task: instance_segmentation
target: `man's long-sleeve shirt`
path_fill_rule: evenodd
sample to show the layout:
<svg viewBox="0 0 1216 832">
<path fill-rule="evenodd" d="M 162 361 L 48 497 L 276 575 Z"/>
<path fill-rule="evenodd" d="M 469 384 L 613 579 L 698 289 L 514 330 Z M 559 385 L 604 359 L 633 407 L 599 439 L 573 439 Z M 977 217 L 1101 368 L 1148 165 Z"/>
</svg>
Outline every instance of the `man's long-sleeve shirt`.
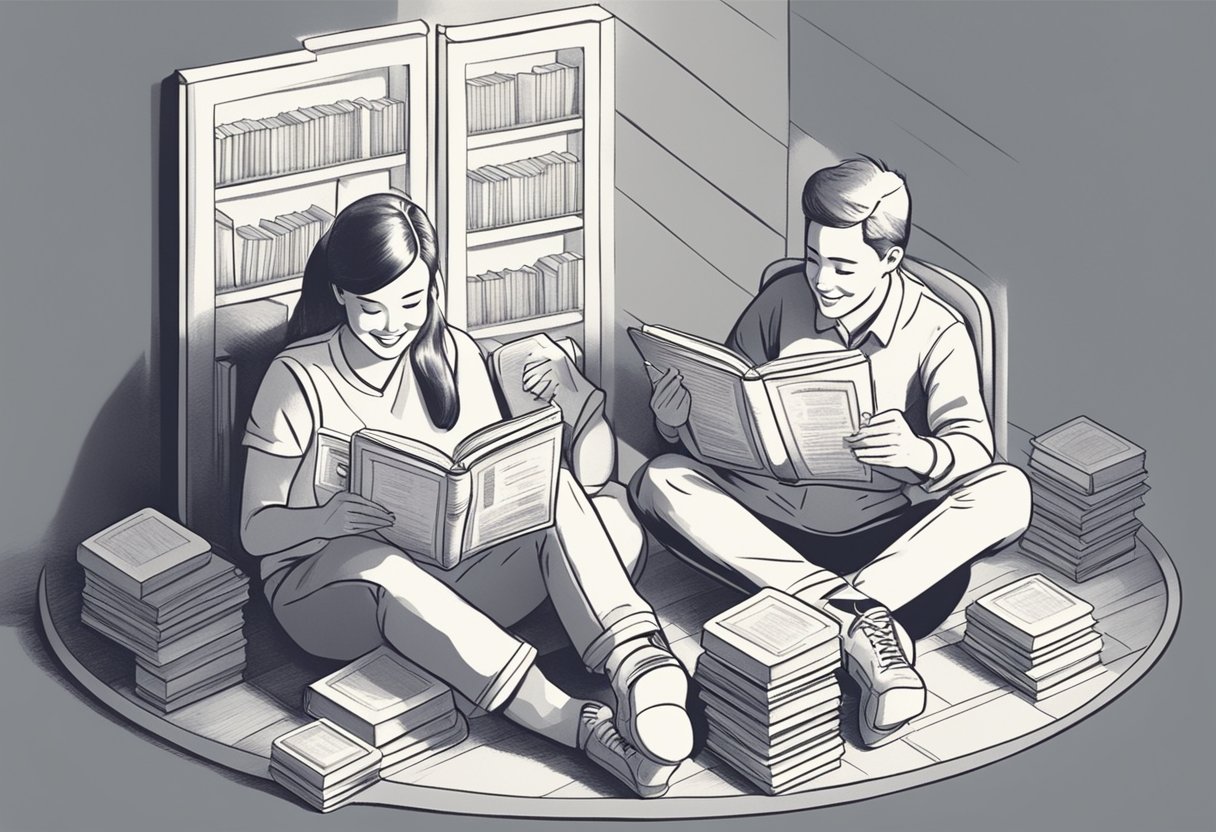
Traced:
<svg viewBox="0 0 1216 832">
<path fill-rule="evenodd" d="M 943 490 L 960 477 L 993 462 L 993 435 L 980 386 L 976 351 L 961 317 L 922 284 L 898 270 L 892 274 L 886 296 L 869 323 L 849 339 L 839 323 L 823 316 L 802 270 L 774 278 L 739 316 L 726 345 L 758 365 L 783 356 L 856 348 L 869 358 L 876 412 L 901 410 L 912 430 L 932 443 L 936 459 L 928 475 L 920 479 L 907 470 L 875 467 L 871 482 L 791 486 L 762 475 L 738 472 L 731 474 L 771 489 L 773 499 L 799 502 L 809 527 L 833 534 L 858 528 L 908 503 L 902 488 L 918 482 L 931 492 Z"/>
</svg>

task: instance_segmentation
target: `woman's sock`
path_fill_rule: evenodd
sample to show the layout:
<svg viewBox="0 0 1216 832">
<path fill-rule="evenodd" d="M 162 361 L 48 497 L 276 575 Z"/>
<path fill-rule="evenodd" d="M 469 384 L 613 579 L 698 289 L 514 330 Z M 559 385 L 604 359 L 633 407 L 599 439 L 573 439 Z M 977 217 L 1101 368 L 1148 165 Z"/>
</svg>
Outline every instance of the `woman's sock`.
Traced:
<svg viewBox="0 0 1216 832">
<path fill-rule="evenodd" d="M 556 742 L 571 747 L 578 748 L 580 717 L 584 706 L 597 703 L 571 697 L 547 679 L 541 671 L 533 665 L 528 669 L 521 684 L 504 708 L 503 713 L 507 718 L 519 725 Z"/>
</svg>

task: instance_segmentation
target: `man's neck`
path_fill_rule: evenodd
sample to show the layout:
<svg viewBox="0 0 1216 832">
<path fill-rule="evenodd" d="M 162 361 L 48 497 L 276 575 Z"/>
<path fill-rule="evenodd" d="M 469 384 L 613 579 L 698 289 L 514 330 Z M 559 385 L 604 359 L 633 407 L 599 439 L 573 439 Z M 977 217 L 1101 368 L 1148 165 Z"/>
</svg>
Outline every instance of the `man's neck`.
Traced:
<svg viewBox="0 0 1216 832">
<path fill-rule="evenodd" d="M 841 334 L 846 346 L 852 346 L 852 342 L 856 340 L 877 316 L 890 291 L 891 275 L 888 273 L 867 299 L 857 308 L 841 317 L 838 321 L 838 330 L 843 330 Z"/>
</svg>

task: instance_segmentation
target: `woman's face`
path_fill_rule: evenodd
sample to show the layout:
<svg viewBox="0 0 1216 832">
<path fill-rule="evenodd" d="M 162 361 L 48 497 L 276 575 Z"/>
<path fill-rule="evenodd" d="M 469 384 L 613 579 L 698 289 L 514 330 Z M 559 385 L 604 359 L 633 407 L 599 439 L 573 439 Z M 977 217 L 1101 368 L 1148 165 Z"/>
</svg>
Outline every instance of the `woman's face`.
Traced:
<svg viewBox="0 0 1216 832">
<path fill-rule="evenodd" d="M 387 285 L 376 291 L 363 295 L 346 292 L 334 287 L 335 296 L 345 309 L 349 327 L 359 340 L 377 357 L 388 360 L 398 358 L 411 344 L 427 317 L 427 296 L 430 286 L 430 273 L 425 263 L 417 257 L 410 266 Z"/>
</svg>

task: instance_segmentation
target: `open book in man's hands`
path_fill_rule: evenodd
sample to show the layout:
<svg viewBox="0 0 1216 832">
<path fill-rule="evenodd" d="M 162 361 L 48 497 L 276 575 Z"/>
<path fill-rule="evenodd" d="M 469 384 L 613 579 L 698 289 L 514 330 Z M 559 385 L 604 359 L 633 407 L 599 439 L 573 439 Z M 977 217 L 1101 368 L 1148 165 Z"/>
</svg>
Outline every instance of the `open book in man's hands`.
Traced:
<svg viewBox="0 0 1216 832">
<path fill-rule="evenodd" d="M 731 468 L 763 472 L 785 482 L 799 483 L 827 480 L 870 481 L 870 467 L 858 461 L 844 439 L 861 428 L 860 414 L 874 412 L 869 360 L 857 350 L 841 350 L 779 358 L 758 366 L 721 345 L 659 325 L 628 329 L 631 338 L 645 360 L 662 373 L 673 367 L 680 373 L 691 400 L 688 428 L 694 455 L 707 462 Z"/>
<path fill-rule="evenodd" d="M 319 500 L 346 489 L 386 507 L 395 517 L 394 524 L 378 533 L 416 559 L 429 561 L 450 570 L 463 558 L 509 539 L 553 525 L 562 436 L 562 416 L 557 406 L 547 405 L 541 409 L 485 427 L 463 440 L 450 456 L 423 442 L 383 431 L 362 429 L 349 438 L 326 430 L 320 434 L 314 485 Z M 341 476 L 349 467 L 349 478 Z"/>
</svg>

